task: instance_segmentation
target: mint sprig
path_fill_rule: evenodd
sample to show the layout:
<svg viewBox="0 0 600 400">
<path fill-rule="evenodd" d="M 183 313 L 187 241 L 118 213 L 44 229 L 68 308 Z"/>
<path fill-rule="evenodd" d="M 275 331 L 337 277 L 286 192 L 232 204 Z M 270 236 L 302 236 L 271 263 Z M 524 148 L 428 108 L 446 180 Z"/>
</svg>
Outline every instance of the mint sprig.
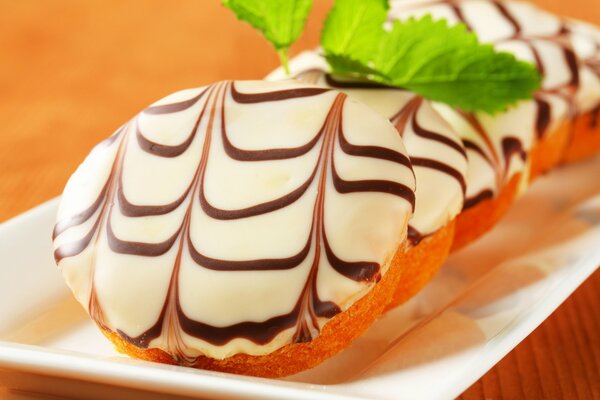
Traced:
<svg viewBox="0 0 600 400">
<path fill-rule="evenodd" d="M 299 37 L 303 30 L 309 13 L 312 6 L 312 0 L 222 0 L 223 5 L 232 10 L 240 20 L 246 21 L 261 32 L 265 37 L 276 49 L 286 73 L 289 73 L 288 62 L 288 50 L 291 44 Z"/>
<path fill-rule="evenodd" d="M 518 60 L 510 53 L 498 52 L 490 45 L 480 44 L 475 35 L 467 30 L 463 23 L 450 27 L 445 20 L 434 21 L 431 16 L 403 21 L 395 20 L 385 27 L 387 15 L 387 2 L 380 0 L 337 0 L 326 19 L 321 38 L 322 48 L 334 74 L 349 75 L 360 78 L 373 80 L 390 86 L 401 87 L 415 92 L 429 99 L 442 102 L 467 111 L 483 111 L 491 113 L 500 111 L 519 100 L 531 98 L 541 82 L 540 74 L 533 65 Z"/>
<path fill-rule="evenodd" d="M 325 56 L 334 74 L 369 80 L 390 86 L 408 89 L 427 98 L 469 111 L 482 111 L 492 113 L 503 110 L 520 100 L 532 98 L 541 83 L 541 76 L 533 65 L 518 60 L 510 53 L 498 52 L 490 45 L 479 43 L 475 34 L 469 32 L 464 24 L 449 26 L 445 20 L 434 21 L 431 16 L 403 21 L 388 21 L 388 0 L 337 0 L 328 15 L 322 30 L 321 43 Z M 276 48 L 285 71 L 289 74 L 288 61 L 288 48 L 302 34 L 313 0 L 222 0 L 223 4 L 234 12 L 240 20 L 246 21 L 261 32 Z"/>
</svg>

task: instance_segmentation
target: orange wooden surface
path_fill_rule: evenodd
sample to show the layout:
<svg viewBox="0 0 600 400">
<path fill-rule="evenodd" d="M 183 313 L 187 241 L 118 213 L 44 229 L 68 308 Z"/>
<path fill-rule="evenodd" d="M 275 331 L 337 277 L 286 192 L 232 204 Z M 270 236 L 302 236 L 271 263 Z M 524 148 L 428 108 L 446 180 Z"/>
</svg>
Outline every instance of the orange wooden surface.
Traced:
<svg viewBox="0 0 600 400">
<path fill-rule="evenodd" d="M 220 79 L 258 79 L 277 66 L 277 59 L 271 47 L 249 26 L 235 21 L 235 17 L 215 0 L 142 1 L 136 0 L 85 1 L 81 0 L 0 0 L 0 218 L 0 222 L 59 194 L 68 177 L 92 146 L 147 104 L 177 89 L 202 85 Z M 600 272 L 596 272 L 552 317 L 463 395 L 464 399 L 529 398 L 600 398 Z M 600 24 L 600 0 L 536 0 L 549 10 Z M 320 22 L 332 1 L 316 0 L 306 33 L 293 48 L 294 52 L 317 44 Z"/>
</svg>

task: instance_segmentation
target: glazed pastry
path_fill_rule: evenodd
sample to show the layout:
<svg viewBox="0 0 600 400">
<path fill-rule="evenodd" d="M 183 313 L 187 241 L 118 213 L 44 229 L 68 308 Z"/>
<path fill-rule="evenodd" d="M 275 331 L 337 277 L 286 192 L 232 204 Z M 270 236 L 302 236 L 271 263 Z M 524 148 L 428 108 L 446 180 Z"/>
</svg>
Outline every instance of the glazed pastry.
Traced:
<svg viewBox="0 0 600 400">
<path fill-rule="evenodd" d="M 535 64 L 543 76 L 542 87 L 531 101 L 525 101 L 499 115 L 465 114 L 442 105 L 437 108 L 463 138 L 469 157 L 469 173 L 465 210 L 458 219 L 454 248 L 460 248 L 488 231 L 506 212 L 526 182 L 557 165 L 564 156 L 571 134 L 572 119 L 580 119 L 592 106 L 600 103 L 600 76 L 592 73 L 581 58 L 599 53 L 593 49 L 591 37 L 574 32 L 575 23 L 566 22 L 525 2 L 486 0 L 392 0 L 390 18 L 404 19 L 430 14 L 435 18 L 445 18 L 451 24 L 462 22 L 484 42 L 493 43 L 498 50 L 511 52 L 518 58 Z"/>
<path fill-rule="evenodd" d="M 63 193 L 53 237 L 55 259 L 73 293 L 105 335 L 123 352 L 142 359 L 258 376 L 284 376 L 310 368 L 348 346 L 383 312 L 399 282 L 403 267 L 401 261 L 406 249 L 407 225 L 415 204 L 413 171 L 400 136 L 388 120 L 343 93 L 306 84 L 257 81 L 224 81 L 201 88 L 176 92 L 147 108 L 96 147 L 72 176 Z"/>
<path fill-rule="evenodd" d="M 446 145 L 437 144 L 438 148 L 432 149 L 423 146 L 432 142 L 421 137 L 421 141 L 405 142 L 410 157 L 420 158 L 424 150 L 430 160 L 427 164 L 440 163 L 455 169 L 453 174 L 443 173 L 446 184 L 441 186 L 439 180 L 431 179 L 430 167 L 415 168 L 417 179 L 416 209 L 411 224 L 415 231 L 431 237 L 407 255 L 421 255 L 421 263 L 435 262 L 438 268 L 428 268 L 427 271 L 436 271 L 446 259 L 450 247 L 457 249 L 474 240 L 489 230 L 510 207 L 521 185 L 522 172 L 527 168 L 527 155 L 534 139 L 533 131 L 536 127 L 536 101 L 523 102 L 504 113 L 493 116 L 482 114 L 467 114 L 444 105 L 425 101 L 420 103 L 430 109 L 426 122 L 439 126 L 433 130 L 438 134 L 447 135 Z M 327 70 L 327 64 L 315 51 L 303 53 L 290 62 L 292 75 L 303 80 L 341 89 L 364 102 L 391 120 L 399 127 L 400 134 L 404 135 L 405 124 L 398 126 L 398 121 L 410 114 L 410 108 L 405 107 L 415 96 L 408 91 L 374 86 L 357 88 L 360 84 L 343 84 L 323 71 Z M 449 195 L 447 190 L 440 191 L 439 187 L 459 189 L 451 183 L 457 184 L 456 175 L 460 175 L 463 182 L 461 196 Z M 522 131 L 520 136 L 512 135 L 515 120 L 532 129 Z M 280 79 L 285 76 L 281 70 L 276 70 L 267 79 Z M 404 289 L 399 287 L 397 299 L 407 300 Z M 436 221 L 425 228 L 420 220 L 425 218 Z M 442 245 L 434 231 L 446 238 Z M 417 172 L 421 171 L 429 171 L 421 178 Z M 437 244 L 430 249 L 426 247 L 433 241 Z M 456 157 L 458 148 L 463 157 Z M 422 254 L 420 249 L 427 249 L 427 253 Z M 425 284 L 427 280 L 421 279 L 420 283 Z M 420 202 L 428 205 L 419 207 Z M 446 217 L 436 219 L 440 214 Z M 408 263 L 415 266 L 420 263 Z"/>
<path fill-rule="evenodd" d="M 569 34 L 573 43 L 574 49 L 579 61 L 580 89 L 576 95 L 577 112 L 573 121 L 572 132 L 564 159 L 567 162 L 580 160 L 595 154 L 600 150 L 600 100 L 598 99 L 600 91 L 600 30 L 595 27 L 577 22 L 568 22 Z"/>
<path fill-rule="evenodd" d="M 304 52 L 290 63 L 293 78 L 300 81 L 339 90 L 366 104 L 387 118 L 393 123 L 404 142 L 415 173 L 417 185 L 415 211 L 409 223 L 408 234 L 410 248 L 404 257 L 402 276 L 390 307 L 403 303 L 411 297 L 429 281 L 445 261 L 453 242 L 455 217 L 462 211 L 466 186 L 467 162 L 465 149 L 460 139 L 449 125 L 433 108 L 430 102 L 408 91 L 381 86 L 373 83 L 341 80 L 326 73 L 327 66 L 323 59 L 314 52 Z M 285 78 L 284 73 L 280 70 L 270 75 L 270 79 Z"/>
</svg>

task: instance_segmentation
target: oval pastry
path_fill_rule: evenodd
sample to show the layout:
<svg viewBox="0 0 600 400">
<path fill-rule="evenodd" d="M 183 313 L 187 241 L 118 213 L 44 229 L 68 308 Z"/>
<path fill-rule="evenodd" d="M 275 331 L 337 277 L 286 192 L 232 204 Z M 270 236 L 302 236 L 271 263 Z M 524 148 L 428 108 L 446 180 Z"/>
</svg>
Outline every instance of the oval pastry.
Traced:
<svg viewBox="0 0 600 400">
<path fill-rule="evenodd" d="M 73 293 L 101 329 L 124 352 L 146 359 L 262 376 L 281 376 L 309 368 L 345 347 L 380 314 L 390 298 L 402 267 L 397 260 L 404 251 L 408 220 L 414 206 L 414 175 L 400 136 L 389 121 L 341 92 L 290 82 L 224 81 L 201 88 L 177 92 L 148 107 L 93 150 L 69 181 L 63 195 L 53 236 L 56 261 Z"/>
<path fill-rule="evenodd" d="M 564 159 L 566 162 L 575 161 L 594 155 L 600 150 L 600 31 L 597 27 L 574 21 L 568 21 L 566 25 L 576 54 L 578 58 L 580 85 L 576 95 L 576 113 L 573 123 L 572 133 Z"/>
<path fill-rule="evenodd" d="M 600 100 L 597 81 L 600 75 L 590 74 L 592 54 L 599 54 L 590 29 L 584 34 L 578 24 L 566 21 L 525 2 L 490 0 L 392 0 L 389 19 L 405 19 L 430 14 L 436 19 L 446 19 L 450 24 L 463 23 L 484 42 L 492 43 L 498 50 L 513 53 L 517 58 L 534 64 L 543 76 L 542 87 L 535 95 L 533 100 L 524 101 L 504 112 L 493 116 L 478 113 L 467 114 L 443 105 L 435 105 L 437 109 L 462 137 L 469 157 L 469 173 L 465 211 L 457 220 L 455 248 L 459 248 L 485 233 L 502 217 L 527 182 L 557 165 L 563 158 L 568 145 L 578 135 L 572 136 L 572 120 L 588 120 L 583 113 L 589 112 L 590 104 L 598 104 Z"/>
</svg>

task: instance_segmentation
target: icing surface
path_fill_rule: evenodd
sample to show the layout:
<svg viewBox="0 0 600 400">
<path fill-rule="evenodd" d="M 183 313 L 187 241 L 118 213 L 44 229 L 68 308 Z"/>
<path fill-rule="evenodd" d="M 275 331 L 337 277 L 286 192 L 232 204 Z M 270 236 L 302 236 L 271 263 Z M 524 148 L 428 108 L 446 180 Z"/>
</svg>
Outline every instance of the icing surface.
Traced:
<svg viewBox="0 0 600 400">
<path fill-rule="evenodd" d="M 182 363 L 192 363 L 199 354 L 221 359 L 237 353 L 266 354 L 290 343 L 311 341 L 327 321 L 366 294 L 387 270 L 390 259 L 406 237 L 407 223 L 414 206 L 414 176 L 402 141 L 391 123 L 367 107 L 341 93 L 310 85 L 287 82 L 225 81 L 201 88 L 179 91 L 151 105 L 96 147 L 73 175 L 65 188 L 53 236 L 55 259 L 79 302 L 86 308 L 96 323 L 142 348 L 162 348 Z"/>
<path fill-rule="evenodd" d="M 415 211 L 409 223 L 409 237 L 414 245 L 424 237 L 436 231 L 448 223 L 462 210 L 466 185 L 467 162 L 465 149 L 460 139 L 449 125 L 432 107 L 431 103 L 407 91 L 380 86 L 365 82 L 341 81 L 326 73 L 326 64 L 316 52 L 306 52 L 291 62 L 290 66 L 294 77 L 298 80 L 340 90 L 354 98 L 363 102 L 390 120 L 394 124 L 403 140 L 412 163 L 417 183 Z"/>
</svg>

